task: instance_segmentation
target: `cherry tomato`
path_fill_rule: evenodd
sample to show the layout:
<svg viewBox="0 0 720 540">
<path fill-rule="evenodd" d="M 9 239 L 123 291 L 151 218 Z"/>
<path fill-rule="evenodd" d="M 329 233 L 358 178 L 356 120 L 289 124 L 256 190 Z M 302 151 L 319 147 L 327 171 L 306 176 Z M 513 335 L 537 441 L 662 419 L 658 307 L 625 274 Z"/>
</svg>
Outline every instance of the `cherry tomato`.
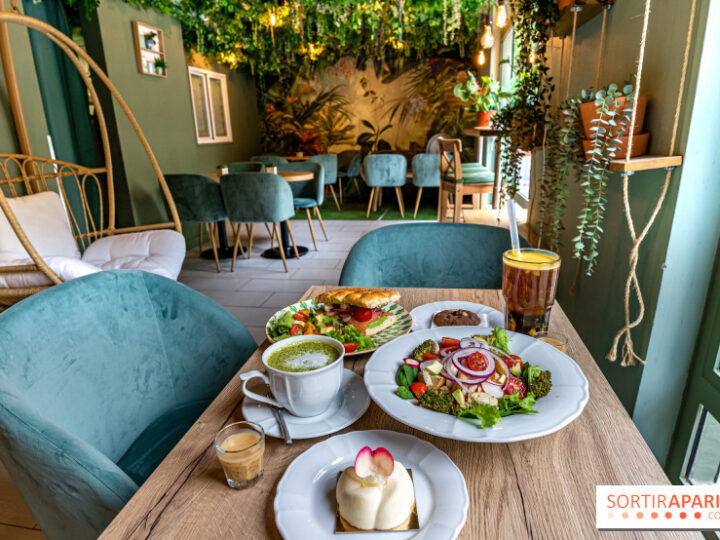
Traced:
<svg viewBox="0 0 720 540">
<path fill-rule="evenodd" d="M 431 360 L 436 360 L 440 359 L 440 356 L 430 353 L 426 352 L 424 353 L 423 354 L 423 359 L 424 361 Z"/>
<path fill-rule="evenodd" d="M 295 324 L 291 327 L 290 331 L 290 335 L 293 336 L 300 334 L 303 332 L 303 326 L 299 324 Z"/>
<path fill-rule="evenodd" d="M 520 356 L 514 355 L 508 355 L 510 356 L 505 356 L 503 359 L 508 367 L 508 368 L 512 370 L 512 369 L 515 365 L 519 365 L 519 369 L 520 367 L 521 371 L 524 365 L 522 361 Z"/>
<path fill-rule="evenodd" d="M 293 315 L 294 319 L 298 321 L 307 322 L 309 319 L 310 318 L 306 315 L 300 312 L 297 313 Z"/>
<path fill-rule="evenodd" d="M 354 352 L 358 349 L 359 345 L 358 343 L 351 342 L 342 343 L 346 353 L 350 353 Z"/>
<path fill-rule="evenodd" d="M 504 393 L 507 395 L 511 395 L 519 392 L 519 398 L 524 399 L 527 395 L 527 386 L 523 380 L 510 374 L 510 379 L 507 387 Z"/>
<path fill-rule="evenodd" d="M 442 357 L 446 357 L 449 354 L 459 349 L 459 347 L 445 347 L 447 348 L 442 348 L 440 349 L 441 355 Z"/>
<path fill-rule="evenodd" d="M 459 347 L 460 343 L 460 341 L 461 340 L 452 338 L 446 337 L 442 337 L 441 347 L 445 348 L 448 347 Z"/>
<path fill-rule="evenodd" d="M 418 398 L 424 394 L 427 390 L 427 386 L 424 383 L 416 382 L 410 385 L 410 389 L 414 395 Z"/>
<path fill-rule="evenodd" d="M 481 371 L 485 370 L 488 366 L 488 360 L 486 356 L 481 353 L 477 352 L 469 355 L 466 360 L 467 366 L 470 370 L 475 371 Z"/>
<path fill-rule="evenodd" d="M 317 328 L 311 323 L 307 323 L 303 331 L 304 336 L 305 335 L 309 335 L 316 334 L 317 332 Z"/>
<path fill-rule="evenodd" d="M 357 321 L 361 322 L 365 322 L 371 319 L 372 315 L 372 310 L 367 308 L 355 307 L 354 310 L 354 317 Z"/>
</svg>

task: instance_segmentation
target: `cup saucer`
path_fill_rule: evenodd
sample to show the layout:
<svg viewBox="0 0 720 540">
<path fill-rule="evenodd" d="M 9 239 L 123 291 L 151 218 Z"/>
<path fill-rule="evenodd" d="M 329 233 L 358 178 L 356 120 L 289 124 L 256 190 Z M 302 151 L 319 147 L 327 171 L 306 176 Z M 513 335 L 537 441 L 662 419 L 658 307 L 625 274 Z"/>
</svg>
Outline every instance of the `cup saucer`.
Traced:
<svg viewBox="0 0 720 540">
<path fill-rule="evenodd" d="M 319 437 L 334 433 L 354 423 L 365 413 L 371 402 L 362 378 L 350 370 L 343 368 L 343 377 L 340 389 L 334 401 L 326 411 L 320 415 L 309 417 L 298 417 L 283 411 L 284 416 L 290 435 L 294 439 L 306 439 Z M 245 396 L 241 408 L 243 417 L 247 420 L 261 425 L 265 431 L 266 436 L 282 438 L 279 427 L 268 405 Z"/>
</svg>

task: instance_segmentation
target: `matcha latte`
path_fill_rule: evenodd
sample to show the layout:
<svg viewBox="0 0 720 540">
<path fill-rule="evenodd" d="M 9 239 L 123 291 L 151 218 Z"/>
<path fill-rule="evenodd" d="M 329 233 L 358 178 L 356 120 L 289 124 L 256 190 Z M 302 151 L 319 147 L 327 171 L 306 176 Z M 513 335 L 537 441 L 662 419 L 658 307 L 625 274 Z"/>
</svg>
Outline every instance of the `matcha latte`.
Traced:
<svg viewBox="0 0 720 540">
<path fill-rule="evenodd" d="M 316 370 L 327 366 L 337 360 L 340 355 L 338 349 L 328 342 L 317 340 L 303 340 L 289 344 L 272 351 L 266 360 L 267 365 L 272 368 L 282 371 L 291 372 L 303 372 Z"/>
</svg>

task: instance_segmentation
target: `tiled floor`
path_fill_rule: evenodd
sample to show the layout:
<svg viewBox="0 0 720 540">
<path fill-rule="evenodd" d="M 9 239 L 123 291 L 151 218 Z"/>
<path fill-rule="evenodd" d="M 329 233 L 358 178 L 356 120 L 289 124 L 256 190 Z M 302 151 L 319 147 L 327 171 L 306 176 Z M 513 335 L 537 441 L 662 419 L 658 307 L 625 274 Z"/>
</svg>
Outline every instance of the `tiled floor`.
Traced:
<svg viewBox="0 0 720 540">
<path fill-rule="evenodd" d="M 330 241 L 325 241 L 319 226 L 315 223 L 318 251 L 314 250 L 307 222 L 292 221 L 293 231 L 298 244 L 306 246 L 311 250 L 299 260 L 288 259 L 288 273 L 284 272 L 282 261 L 262 258 L 260 254 L 269 247 L 269 236 L 263 226 L 256 226 L 251 259 L 238 258 L 234 272 L 230 272 L 230 260 L 221 261 L 222 273 L 217 273 L 214 261 L 200 258 L 196 249 L 188 253 L 179 281 L 209 296 L 230 310 L 248 329 L 259 344 L 264 338 L 264 326 L 268 318 L 277 310 L 297 301 L 307 288 L 315 284 L 337 285 L 345 258 L 356 241 L 369 230 L 399 222 L 385 221 L 348 221 L 338 220 L 324 222 Z M 247 239 L 243 230 L 243 245 L 247 247 Z"/>
</svg>

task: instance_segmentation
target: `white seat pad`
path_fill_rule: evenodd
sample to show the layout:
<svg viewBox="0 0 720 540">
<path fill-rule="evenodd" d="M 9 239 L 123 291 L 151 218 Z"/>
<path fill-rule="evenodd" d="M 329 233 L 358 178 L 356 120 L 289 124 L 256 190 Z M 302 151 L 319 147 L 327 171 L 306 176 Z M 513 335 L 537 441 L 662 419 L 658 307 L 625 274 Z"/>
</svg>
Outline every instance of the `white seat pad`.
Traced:
<svg viewBox="0 0 720 540">
<path fill-rule="evenodd" d="M 152 230 L 140 232 L 120 234 L 102 238 L 92 243 L 84 252 L 82 260 L 103 270 L 126 269 L 141 270 L 156 274 L 175 280 L 180 272 L 186 253 L 186 246 L 184 237 L 179 233 L 173 230 Z"/>
<path fill-rule="evenodd" d="M 101 271 L 102 270 L 98 267 L 73 257 L 50 256 L 44 258 L 45 263 L 50 267 L 61 280 L 67 281 Z M 0 273 L 0 288 L 11 288 L 34 287 L 51 285 L 51 281 L 42 272 L 38 271 L 36 272 L 8 273 Z M 2 258 L 0 261 L 0 266 L 13 266 L 34 264 L 30 257 L 21 259 L 10 259 Z"/>
</svg>

